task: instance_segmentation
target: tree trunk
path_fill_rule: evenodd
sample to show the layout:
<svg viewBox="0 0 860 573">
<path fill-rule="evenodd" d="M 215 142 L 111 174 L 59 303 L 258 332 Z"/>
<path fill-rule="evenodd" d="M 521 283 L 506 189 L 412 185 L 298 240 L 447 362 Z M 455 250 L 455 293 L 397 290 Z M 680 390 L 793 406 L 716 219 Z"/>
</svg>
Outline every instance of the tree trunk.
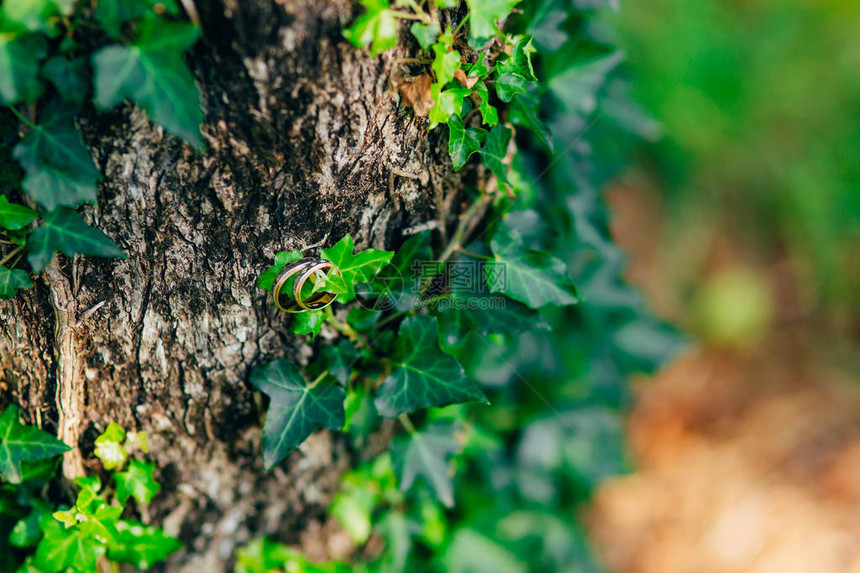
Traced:
<svg viewBox="0 0 860 573">
<path fill-rule="evenodd" d="M 62 465 L 67 477 L 97 471 L 92 439 L 111 421 L 149 432 L 152 458 L 158 463 L 163 491 L 148 510 L 150 517 L 186 542 L 186 551 L 171 558 L 170 571 L 222 571 L 235 545 L 263 534 L 304 546 L 312 557 L 338 555 L 349 548 L 326 522 L 326 509 L 343 470 L 381 449 L 385 439 L 359 453 L 339 434 L 317 433 L 269 474 L 262 469 L 259 403 L 246 381 L 256 363 L 285 355 L 306 361 L 310 350 L 290 333 L 288 314 L 279 313 L 255 281 L 277 251 L 299 249 L 322 242 L 329 245 L 350 232 L 359 247 L 397 247 L 406 228 L 435 219 L 444 222 L 461 185 L 436 134 L 401 101 L 391 80 L 407 50 L 401 46 L 374 59 L 344 42 L 340 30 L 354 18 L 356 9 L 349 1 L 206 0 L 196 6 L 204 39 L 188 59 L 201 89 L 206 150 L 200 154 L 166 134 L 132 106 L 112 114 L 89 113 L 81 126 L 103 178 L 97 207 L 85 209 L 85 216 L 127 251 L 128 260 L 57 257 L 33 288 L 0 305 L 0 382 L 4 393 L 20 404 L 31 421 L 53 431 L 74 448 Z"/>
</svg>

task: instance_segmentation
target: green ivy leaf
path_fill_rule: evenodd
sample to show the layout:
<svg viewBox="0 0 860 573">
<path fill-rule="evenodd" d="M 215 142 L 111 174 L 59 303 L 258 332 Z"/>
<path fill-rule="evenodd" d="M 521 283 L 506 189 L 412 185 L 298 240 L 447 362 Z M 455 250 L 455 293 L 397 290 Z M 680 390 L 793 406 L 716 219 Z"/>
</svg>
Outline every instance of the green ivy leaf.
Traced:
<svg viewBox="0 0 860 573">
<path fill-rule="evenodd" d="M 449 135 L 449 144 L 448 148 L 452 161 L 454 170 L 457 171 L 463 167 L 472 154 L 479 151 L 487 135 L 486 130 L 479 128 L 465 128 L 462 118 L 457 115 L 452 115 L 448 121 Z"/>
<path fill-rule="evenodd" d="M 345 418 L 343 404 L 345 397 L 345 390 L 339 386 L 318 384 L 314 386 L 310 386 L 295 365 L 288 360 L 282 359 L 255 367 L 250 376 L 251 384 L 270 398 L 270 403 L 266 414 L 263 433 L 264 466 L 268 470 L 299 446 L 312 432 L 321 427 L 337 430 L 343 426 Z"/>
<path fill-rule="evenodd" d="M 480 52 L 477 61 L 469 67 L 468 74 L 469 77 L 478 77 L 483 79 L 494 69 L 487 66 L 484 61 L 487 52 Z"/>
<path fill-rule="evenodd" d="M 78 58 L 70 61 L 64 57 L 58 56 L 49 60 L 42 69 L 43 76 L 55 86 L 59 94 L 66 100 L 78 104 L 83 102 L 89 89 L 90 76 L 86 58 Z"/>
<path fill-rule="evenodd" d="M 95 456 L 101 460 L 103 465 L 106 470 L 114 470 L 123 468 L 128 458 L 127 454 L 123 445 L 125 438 L 125 430 L 118 424 L 111 422 L 103 433 L 95 439 Z"/>
<path fill-rule="evenodd" d="M 136 27 L 135 39 L 131 45 L 114 45 L 103 48 L 92 57 L 95 74 L 95 101 L 100 109 L 109 109 L 129 98 L 145 110 L 154 121 L 162 125 L 169 132 L 199 148 L 203 145 L 199 127 L 203 117 L 199 101 L 199 94 L 193 77 L 185 65 L 182 55 L 198 40 L 199 30 L 191 24 L 150 19 L 144 19 Z"/>
<path fill-rule="evenodd" d="M 39 125 L 27 133 L 25 137 L 13 150 L 14 155 L 26 172 L 22 185 L 28 194 L 51 212 L 60 206 L 75 206 L 85 202 L 95 202 L 97 185 L 100 175 L 80 134 L 75 127 L 73 122 L 77 112 L 76 107 L 54 99 L 42 112 Z"/>
<path fill-rule="evenodd" d="M 101 231 L 87 225 L 73 209 L 60 208 L 43 216 L 43 225 L 33 231 L 27 243 L 28 259 L 34 271 L 41 272 L 50 261 L 55 251 L 60 251 L 70 258 L 77 254 L 125 258 L 125 253 L 109 238 Z"/>
<path fill-rule="evenodd" d="M 402 413 L 411 412 L 421 407 L 437 407 L 455 403 L 474 401 L 488 402 L 482 391 L 466 377 L 460 364 L 453 358 L 440 350 L 438 342 L 438 330 L 436 318 L 423 315 L 408 317 L 401 325 L 396 340 L 392 364 L 394 371 L 381 383 L 374 403 L 381 416 L 392 418 Z"/>
<path fill-rule="evenodd" d="M 36 551 L 36 566 L 45 571 L 66 571 L 69 567 L 76 571 L 95 571 L 97 558 L 105 553 L 105 546 L 88 538 L 84 532 L 78 527 L 64 528 L 58 522 L 50 520 L 44 528 L 44 535 Z"/>
<path fill-rule="evenodd" d="M 8 406 L 0 417 L 0 474 L 11 483 L 21 483 L 21 462 L 39 460 L 59 455 L 72 449 L 49 434 L 35 427 L 22 424 L 19 420 L 19 409 L 15 406 Z"/>
<path fill-rule="evenodd" d="M 131 564 L 139 569 L 148 569 L 182 547 L 182 543 L 177 539 L 168 535 L 161 529 L 134 521 L 120 520 L 116 525 L 118 536 L 117 543 L 110 546 L 108 556 L 111 561 Z"/>
<path fill-rule="evenodd" d="M 303 257 L 302 253 L 298 251 L 282 251 L 275 254 L 274 265 L 270 267 L 258 277 L 256 284 L 261 288 L 271 291 L 273 288 L 275 279 L 287 264 L 298 260 Z"/>
<path fill-rule="evenodd" d="M 429 113 L 429 117 L 431 122 L 429 129 L 433 129 L 439 124 L 448 122 L 449 118 L 453 115 L 461 113 L 463 105 L 464 98 L 470 94 L 470 90 L 463 88 L 452 88 L 443 91 L 442 84 L 436 83 L 431 86 L 431 94 L 434 104 Z"/>
<path fill-rule="evenodd" d="M 466 293 L 452 292 L 445 300 L 446 305 L 438 313 L 440 340 L 444 349 L 455 348 L 471 332 L 477 332 L 481 334 L 512 334 L 549 329 L 548 323 L 537 313 L 517 301 L 483 293 Z M 493 296 L 503 299 L 492 304 Z"/>
<path fill-rule="evenodd" d="M 77 0 L 18 0 L 3 3 L 0 7 L 0 21 L 11 28 L 25 29 L 31 32 L 43 32 L 50 35 L 55 31 L 56 23 L 60 17 L 66 17 L 71 15 Z"/>
<path fill-rule="evenodd" d="M 167 15 L 178 16 L 181 12 L 174 0 L 99 0 L 94 11 L 94 15 L 108 35 L 118 40 L 123 40 L 122 25 L 149 14 L 154 14 L 153 8 L 158 4 Z"/>
<path fill-rule="evenodd" d="M 37 212 L 27 207 L 21 205 L 10 203 L 5 195 L 0 195 L 0 228 L 11 230 L 19 230 L 24 228 L 37 218 L 38 214 Z"/>
<path fill-rule="evenodd" d="M 553 149 L 552 135 L 548 127 L 538 116 L 538 103 L 537 99 L 528 95 L 515 98 L 511 103 L 509 116 L 511 121 L 514 125 L 526 127 L 534 134 L 535 138 L 549 150 Z"/>
<path fill-rule="evenodd" d="M 0 299 L 10 299 L 16 296 L 19 290 L 28 288 L 32 285 L 28 273 L 20 269 L 11 269 L 5 266 L 0 266 Z"/>
<path fill-rule="evenodd" d="M 385 285 L 381 285 L 377 290 L 386 293 L 394 307 L 401 312 L 406 312 L 416 307 L 421 295 L 421 268 L 424 263 L 430 261 L 432 254 L 430 243 L 430 234 L 427 230 L 409 238 L 396 252 L 388 268 L 384 269 L 380 274 L 388 279 Z"/>
<path fill-rule="evenodd" d="M 504 161 L 507 154 L 508 146 L 513 132 L 508 128 L 502 125 L 497 125 L 489 131 L 484 147 L 481 151 L 482 160 L 484 165 L 494 173 L 500 182 L 510 185 L 510 182 L 507 176 L 508 168 Z"/>
<path fill-rule="evenodd" d="M 518 36 L 514 42 L 510 55 L 500 59 L 496 64 L 496 68 L 500 75 L 505 74 L 516 76 L 528 82 L 538 82 L 531 60 L 531 54 L 535 51 L 532 45 L 532 38 L 529 36 Z"/>
<path fill-rule="evenodd" d="M 160 485 L 154 478 L 155 463 L 138 460 L 131 460 L 127 471 L 112 474 L 116 485 L 116 497 L 121 504 L 125 504 L 130 496 L 140 503 L 148 504 L 161 489 Z"/>
<path fill-rule="evenodd" d="M 42 95 L 44 87 L 38 75 L 39 61 L 46 55 L 46 42 L 41 35 L 29 34 L 19 35 L 11 33 L 0 33 L 0 103 L 8 105 L 20 102 L 34 102 Z M 7 1 L 4 6 L 14 4 Z"/>
<path fill-rule="evenodd" d="M 510 102 L 517 94 L 523 94 L 527 92 L 526 83 L 522 78 L 508 74 L 502 74 L 497 77 L 495 84 L 496 92 L 500 100 L 504 102 Z"/>
<path fill-rule="evenodd" d="M 623 52 L 618 51 L 583 63 L 578 63 L 571 66 L 561 73 L 551 78 L 548 87 L 569 112 L 587 115 L 594 111 L 597 105 L 597 93 L 600 88 L 605 85 L 607 76 L 622 63 L 625 57 Z"/>
<path fill-rule="evenodd" d="M 435 74 L 437 83 L 443 86 L 454 79 L 455 72 L 460 66 L 461 56 L 458 51 L 449 48 L 444 43 L 435 43 L 432 47 L 435 56 L 431 67 Z"/>
<path fill-rule="evenodd" d="M 470 29 L 471 37 L 475 39 L 489 38 L 496 35 L 497 31 L 496 21 L 505 19 L 519 0 L 466 0 L 470 15 Z"/>
<path fill-rule="evenodd" d="M 340 241 L 330 248 L 321 250 L 322 257 L 338 266 L 347 289 L 346 293 L 338 295 L 338 299 L 342 302 L 351 302 L 355 297 L 355 288 L 356 284 L 369 282 L 378 272 L 388 264 L 394 254 L 394 252 L 376 249 L 368 249 L 354 254 L 354 245 L 352 237 L 348 233 Z"/>
<path fill-rule="evenodd" d="M 13 528 L 9 536 L 9 542 L 12 546 L 21 548 L 37 546 L 42 534 L 40 526 L 40 520 L 42 516 L 42 512 L 34 508 L 27 517 L 18 521 Z"/>
<path fill-rule="evenodd" d="M 427 50 L 435 43 L 436 39 L 440 32 L 440 27 L 438 23 L 433 23 L 426 25 L 420 22 L 414 22 L 410 28 L 411 33 L 415 37 L 422 49 Z"/>
<path fill-rule="evenodd" d="M 502 292 L 508 296 L 524 303 L 532 308 L 539 308 L 549 304 L 558 305 L 571 305 L 579 301 L 575 285 L 569 277 L 565 263 L 547 253 L 530 248 L 525 245 L 518 230 L 502 227 L 498 233 L 493 237 L 491 245 L 495 260 L 504 265 L 504 275 L 489 275 L 497 270 L 485 265 L 486 278 L 492 292 Z"/>
<path fill-rule="evenodd" d="M 352 373 L 352 369 L 358 359 L 358 352 L 353 344 L 349 340 L 343 339 L 336 344 L 328 344 L 323 347 L 320 352 L 320 363 L 322 367 L 319 372 L 325 369 L 341 384 L 345 386 L 348 382 Z"/>
<path fill-rule="evenodd" d="M 314 340 L 319 333 L 322 326 L 326 319 L 326 315 L 321 311 L 316 311 L 312 312 L 304 312 L 296 314 L 293 324 L 293 332 L 297 334 L 304 335 L 310 334 L 312 336 L 311 340 Z"/>
<path fill-rule="evenodd" d="M 386 50 L 395 46 L 397 42 L 398 24 L 395 12 L 389 9 L 389 0 L 361 0 L 361 4 L 366 9 L 365 13 L 357 19 L 353 25 L 343 31 L 343 36 L 357 48 L 370 46 L 370 56 L 377 56 Z"/>
<path fill-rule="evenodd" d="M 457 441 L 455 434 L 458 429 L 458 424 L 447 422 L 433 422 L 421 431 L 412 432 L 396 437 L 389 448 L 391 453 L 393 470 L 398 479 L 400 490 L 405 491 L 411 488 L 417 478 L 422 477 L 430 487 L 438 500 L 448 507 L 454 506 L 452 471 L 450 461 L 453 456 L 461 451 L 462 447 Z"/>
<path fill-rule="evenodd" d="M 489 101 L 489 93 L 487 88 L 483 81 L 476 83 L 475 90 L 480 100 L 479 109 L 484 123 L 492 127 L 498 124 L 499 119 L 497 110 Z"/>
</svg>

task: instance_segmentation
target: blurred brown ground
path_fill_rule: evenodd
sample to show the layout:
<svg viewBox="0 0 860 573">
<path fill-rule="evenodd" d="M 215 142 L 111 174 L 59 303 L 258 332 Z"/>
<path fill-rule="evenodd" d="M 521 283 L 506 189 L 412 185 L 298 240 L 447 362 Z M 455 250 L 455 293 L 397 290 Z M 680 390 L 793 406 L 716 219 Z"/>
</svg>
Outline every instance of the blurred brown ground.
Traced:
<svg viewBox="0 0 860 573">
<path fill-rule="evenodd" d="M 631 460 L 635 473 L 609 481 L 598 492 L 588 520 L 600 561 L 613 573 L 860 573 L 860 385 L 841 344 L 804 305 L 790 261 L 778 256 L 766 261 L 746 261 L 743 246 L 731 244 L 732 238 L 713 235 L 701 248 L 708 251 L 702 281 L 711 272 L 735 263 L 754 267 L 765 276 L 774 311 L 760 339 L 745 348 L 696 345 L 656 377 L 636 382 L 637 404 L 629 418 Z M 629 278 L 645 290 L 662 316 L 680 316 L 687 312 L 679 294 L 664 280 L 673 270 L 661 244 L 660 206 L 645 185 L 621 185 L 610 194 L 617 239 L 632 256 Z"/>
</svg>

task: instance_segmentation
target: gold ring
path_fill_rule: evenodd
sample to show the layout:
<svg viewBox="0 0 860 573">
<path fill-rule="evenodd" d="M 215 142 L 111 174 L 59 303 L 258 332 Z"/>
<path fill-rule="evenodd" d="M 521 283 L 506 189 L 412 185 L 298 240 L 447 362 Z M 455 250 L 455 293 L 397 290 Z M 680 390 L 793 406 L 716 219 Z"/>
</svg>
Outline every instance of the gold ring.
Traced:
<svg viewBox="0 0 860 573">
<path fill-rule="evenodd" d="M 293 298 L 296 302 L 298 306 L 305 310 L 320 310 L 332 304 L 336 298 L 338 294 L 326 291 L 323 291 L 314 296 L 310 296 L 308 300 L 303 300 L 301 295 L 302 289 L 309 278 L 317 276 L 317 273 L 321 271 L 329 271 L 333 270 L 339 273 L 339 269 L 331 262 L 318 259 L 307 265 L 303 265 L 299 270 L 300 274 L 293 284 Z M 312 282 L 316 282 L 315 278 Z"/>
<path fill-rule="evenodd" d="M 314 259 L 305 258 L 293 262 L 287 265 L 276 277 L 272 293 L 275 304 L 281 310 L 285 312 L 292 313 L 301 312 L 305 309 L 298 306 L 294 300 L 284 305 L 281 300 L 281 291 L 288 280 L 314 262 Z"/>
</svg>

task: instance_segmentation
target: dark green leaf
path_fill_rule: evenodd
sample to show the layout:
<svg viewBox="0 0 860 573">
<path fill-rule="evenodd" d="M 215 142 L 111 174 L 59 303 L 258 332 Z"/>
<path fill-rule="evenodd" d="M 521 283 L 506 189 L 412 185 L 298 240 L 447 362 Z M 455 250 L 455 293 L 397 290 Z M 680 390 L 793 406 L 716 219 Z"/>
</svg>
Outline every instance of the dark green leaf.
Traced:
<svg viewBox="0 0 860 573">
<path fill-rule="evenodd" d="M 162 561 L 183 546 L 178 539 L 167 535 L 160 529 L 134 521 L 120 520 L 116 526 L 118 533 L 118 543 L 111 545 L 108 552 L 108 556 L 111 561 L 131 564 L 139 569 L 148 569 L 153 565 Z"/>
<path fill-rule="evenodd" d="M 465 0 L 468 6 L 471 19 L 469 23 L 472 38 L 488 38 L 496 35 L 497 31 L 496 21 L 505 19 L 519 0 Z"/>
<path fill-rule="evenodd" d="M 73 124 L 77 109 L 56 99 L 50 103 L 41 114 L 39 125 L 30 131 L 14 149 L 14 155 L 26 172 L 22 185 L 28 194 L 51 212 L 59 206 L 75 206 L 84 202 L 95 202 L 97 185 L 100 175 L 80 134 Z"/>
<path fill-rule="evenodd" d="M 10 299 L 17 295 L 19 290 L 29 288 L 32 284 L 26 271 L 19 269 L 11 269 L 5 266 L 0 265 L 0 299 Z"/>
<path fill-rule="evenodd" d="M 27 248 L 29 252 L 28 259 L 35 272 L 41 272 L 50 261 L 55 251 L 59 251 L 70 257 L 78 254 L 125 258 L 125 253 L 110 239 L 99 230 L 87 225 L 74 210 L 66 208 L 60 208 L 43 216 L 43 225 L 33 231 L 27 243 Z"/>
<path fill-rule="evenodd" d="M 345 418 L 343 404 L 346 392 L 340 386 L 319 384 L 310 386 L 296 366 L 288 360 L 282 359 L 255 367 L 251 374 L 250 381 L 257 389 L 269 396 L 270 402 L 266 415 L 263 433 L 264 465 L 269 469 L 300 445 L 312 432 L 321 427 L 337 430 L 343 426 Z"/>
<path fill-rule="evenodd" d="M 576 288 L 568 275 L 566 265 L 560 260 L 547 253 L 527 247 L 523 242 L 518 230 L 502 227 L 492 240 L 491 246 L 496 260 L 503 267 L 485 266 L 487 282 L 492 292 L 502 292 L 508 296 L 524 303 L 532 308 L 538 308 L 549 304 L 560 305 L 574 304 L 579 301 Z"/>
<path fill-rule="evenodd" d="M 116 493 L 117 499 L 121 504 L 125 504 L 130 496 L 140 503 L 149 504 L 162 487 L 153 477 L 155 466 L 155 462 L 147 462 L 135 459 L 131 461 L 127 471 L 114 473 L 113 477 L 116 484 Z"/>
<path fill-rule="evenodd" d="M 339 301 L 344 302 L 352 301 L 355 297 L 355 284 L 369 282 L 391 259 L 394 252 L 375 249 L 368 249 L 353 255 L 354 246 L 352 237 L 347 234 L 340 241 L 330 248 L 321 250 L 322 257 L 338 266 L 348 291 L 337 296 Z"/>
<path fill-rule="evenodd" d="M 508 167 L 504 162 L 507 155 L 508 147 L 513 132 L 508 128 L 500 124 L 492 128 L 489 133 L 481 153 L 483 164 L 495 174 L 500 182 L 510 185 L 507 175 Z"/>
<path fill-rule="evenodd" d="M 144 19 L 137 25 L 134 43 L 130 45 L 114 45 L 103 48 L 92 57 L 95 74 L 95 102 L 102 109 L 110 109 L 127 98 L 141 106 L 154 121 L 164 126 L 167 131 L 198 147 L 202 146 L 202 139 L 199 129 L 203 116 L 199 101 L 199 94 L 193 78 L 183 60 L 183 54 L 197 41 L 199 32 L 192 24 Z"/>
<path fill-rule="evenodd" d="M 352 369 L 358 358 L 358 353 L 354 345 L 349 340 L 343 339 L 336 344 L 327 344 L 321 348 L 320 354 L 319 371 L 327 370 L 340 384 L 346 385 L 352 373 Z"/>
<path fill-rule="evenodd" d="M 449 135 L 449 153 L 451 157 L 454 170 L 457 171 L 463 167 L 472 154 L 479 151 L 483 142 L 486 139 L 487 131 L 480 128 L 465 128 L 462 118 L 457 115 L 452 115 L 448 121 Z"/>
<path fill-rule="evenodd" d="M 39 61 L 46 55 L 46 44 L 43 37 L 33 34 L 18 35 L 7 33 L 0 33 L 0 103 L 8 105 L 20 102 L 35 102 L 42 94 L 44 87 L 38 76 Z M 14 2 L 5 2 L 4 6 L 12 4 Z"/>
<path fill-rule="evenodd" d="M 41 511 L 34 509 L 27 517 L 18 521 L 13 528 L 9 536 L 9 541 L 12 546 L 21 548 L 26 547 L 35 547 L 41 537 L 42 533 L 40 526 Z"/>
<path fill-rule="evenodd" d="M 528 36 L 519 36 L 515 41 L 510 55 L 499 60 L 496 64 L 496 68 L 500 75 L 509 74 L 520 78 L 528 82 L 537 82 L 533 67 L 531 60 L 531 55 L 534 51 L 532 44 L 532 38 Z"/>
<path fill-rule="evenodd" d="M 394 11 L 389 10 L 389 0 L 361 0 L 361 4 L 365 9 L 365 13 L 358 18 L 353 25 L 343 31 L 343 36 L 358 48 L 370 46 L 370 56 L 376 56 L 388 49 L 395 46 L 397 42 L 398 24 Z"/>
<path fill-rule="evenodd" d="M 69 60 L 63 57 L 58 56 L 49 60 L 42 69 L 43 74 L 56 88 L 60 96 L 66 100 L 79 104 L 83 101 L 88 92 L 90 76 L 86 59 L 80 58 Z"/>
<path fill-rule="evenodd" d="M 35 427 L 22 424 L 18 418 L 19 412 L 17 406 L 8 406 L 0 417 L 0 474 L 11 483 L 21 483 L 21 462 L 39 460 L 59 455 L 70 450 L 69 446 L 47 433 Z"/>
<path fill-rule="evenodd" d="M 500 100 L 504 102 L 510 102 L 517 94 L 523 94 L 527 92 L 526 83 L 522 78 L 508 74 L 502 74 L 496 78 L 495 84 L 496 92 Z"/>
<path fill-rule="evenodd" d="M 28 225 L 37 218 L 38 214 L 37 212 L 27 207 L 21 205 L 10 203 L 5 195 L 0 195 L 0 228 L 11 230 L 20 230 Z"/>
<path fill-rule="evenodd" d="M 440 32 L 440 26 L 436 23 L 426 25 L 419 22 L 414 22 L 410 28 L 411 33 L 415 37 L 422 49 L 427 50 L 433 45 Z"/>
<path fill-rule="evenodd" d="M 158 4 L 164 12 L 173 16 L 179 15 L 180 11 L 176 3 L 172 0 L 99 0 L 94 11 L 95 18 L 100 22 L 103 29 L 114 39 L 123 40 L 122 28 L 124 24 L 149 14 L 155 14 L 153 8 Z"/>
<path fill-rule="evenodd" d="M 548 85 L 550 90 L 562 103 L 569 112 L 587 115 L 596 109 L 597 102 L 596 95 L 598 91 L 605 83 L 607 75 L 615 69 L 624 59 L 624 54 L 620 52 L 615 52 L 585 63 L 579 63 L 568 68 L 562 73 L 552 78 Z"/>
<path fill-rule="evenodd" d="M 437 407 L 455 403 L 474 401 L 488 402 L 483 392 L 465 376 L 462 368 L 453 357 L 442 352 L 439 347 L 437 320 L 433 317 L 419 315 L 407 318 L 401 325 L 396 339 L 392 364 L 394 371 L 380 384 L 375 401 L 376 408 L 382 416 L 392 418 L 402 413 L 410 412 L 422 407 Z"/>
<path fill-rule="evenodd" d="M 429 424 L 423 431 L 410 432 L 394 439 L 390 447 L 393 469 L 398 479 L 401 490 L 406 491 L 410 488 L 418 477 L 422 477 L 430 487 L 438 500 L 448 507 L 452 507 L 454 503 L 452 473 L 450 463 L 452 456 L 461 451 L 462 447 L 455 437 L 458 427 L 455 423 L 437 422 Z"/>
<path fill-rule="evenodd" d="M 511 121 L 514 125 L 526 127 L 534 134 L 535 138 L 549 150 L 553 150 L 552 137 L 549 129 L 546 125 L 538 116 L 538 101 L 529 95 L 524 95 L 514 99 L 511 104 L 510 111 L 510 117 Z"/>
</svg>

